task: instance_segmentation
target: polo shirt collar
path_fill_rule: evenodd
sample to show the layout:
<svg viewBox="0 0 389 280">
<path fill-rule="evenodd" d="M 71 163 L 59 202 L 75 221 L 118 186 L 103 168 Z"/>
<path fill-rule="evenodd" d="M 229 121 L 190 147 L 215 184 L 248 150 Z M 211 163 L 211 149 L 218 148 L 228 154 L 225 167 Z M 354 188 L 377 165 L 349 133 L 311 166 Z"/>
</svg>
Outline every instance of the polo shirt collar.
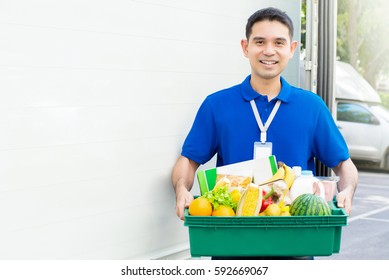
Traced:
<svg viewBox="0 0 389 280">
<path fill-rule="evenodd" d="M 250 75 L 246 77 L 246 79 L 242 82 L 241 87 L 241 92 L 242 96 L 246 101 L 250 101 L 260 96 L 252 87 L 250 83 L 251 77 L 251 75 Z M 291 95 L 292 89 L 291 85 L 287 83 L 285 79 L 282 77 L 280 77 L 281 83 L 281 90 L 277 97 L 275 98 L 280 100 L 283 102 L 289 102 Z"/>
</svg>

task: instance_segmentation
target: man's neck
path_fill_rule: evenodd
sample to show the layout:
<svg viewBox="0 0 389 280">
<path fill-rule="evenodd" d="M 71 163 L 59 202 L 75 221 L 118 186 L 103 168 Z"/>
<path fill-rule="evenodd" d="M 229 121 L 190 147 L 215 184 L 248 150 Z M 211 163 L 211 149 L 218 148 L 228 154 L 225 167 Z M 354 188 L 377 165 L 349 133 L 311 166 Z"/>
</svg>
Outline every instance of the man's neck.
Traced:
<svg viewBox="0 0 389 280">
<path fill-rule="evenodd" d="M 250 82 L 251 85 L 254 90 L 259 94 L 268 97 L 268 101 L 272 100 L 274 98 L 278 95 L 281 90 L 281 84 L 280 77 L 268 80 L 266 79 L 254 79 L 252 75 Z"/>
</svg>

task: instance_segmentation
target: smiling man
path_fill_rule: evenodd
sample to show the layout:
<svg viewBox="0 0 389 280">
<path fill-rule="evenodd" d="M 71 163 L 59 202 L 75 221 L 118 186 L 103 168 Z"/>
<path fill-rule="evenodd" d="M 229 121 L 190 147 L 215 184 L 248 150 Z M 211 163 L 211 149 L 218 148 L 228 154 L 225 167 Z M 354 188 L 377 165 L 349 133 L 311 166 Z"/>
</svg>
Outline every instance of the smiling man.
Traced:
<svg viewBox="0 0 389 280">
<path fill-rule="evenodd" d="M 250 23 L 249 27 L 246 31 L 246 38 L 241 41 L 242 48 L 245 56 L 249 59 L 252 71 L 250 83 L 254 90 L 260 94 L 267 95 L 269 100 L 277 96 L 281 89 L 280 76 L 290 60 L 293 56 L 298 43 L 292 40 L 293 32 L 293 28 L 289 19 L 282 22 L 275 20 L 267 20 Z M 255 16 L 252 20 L 254 22 Z"/>
<path fill-rule="evenodd" d="M 315 172 L 315 158 L 334 170 L 339 177 L 337 198 L 339 207 L 344 207 L 347 212 L 351 212 L 352 201 L 358 178 L 357 170 L 350 158 L 347 146 L 326 105 L 320 97 L 311 92 L 289 85 L 281 75 L 295 51 L 298 42 L 292 40 L 293 34 L 293 25 L 291 19 L 283 12 L 274 8 L 267 8 L 258 11 L 249 18 L 246 27 L 246 39 L 240 40 L 244 56 L 248 58 L 251 66 L 251 73 L 242 83 L 209 95 L 200 106 L 192 127 L 184 143 L 181 154 L 173 168 L 172 181 L 176 196 L 176 214 L 183 220 L 184 210 L 194 198 L 190 191 L 192 187 L 195 173 L 200 164 L 204 164 L 217 154 L 217 166 L 249 160 L 258 152 L 263 155 L 262 147 L 271 147 L 271 153 L 279 160 L 290 166 L 298 166 Z"/>
</svg>

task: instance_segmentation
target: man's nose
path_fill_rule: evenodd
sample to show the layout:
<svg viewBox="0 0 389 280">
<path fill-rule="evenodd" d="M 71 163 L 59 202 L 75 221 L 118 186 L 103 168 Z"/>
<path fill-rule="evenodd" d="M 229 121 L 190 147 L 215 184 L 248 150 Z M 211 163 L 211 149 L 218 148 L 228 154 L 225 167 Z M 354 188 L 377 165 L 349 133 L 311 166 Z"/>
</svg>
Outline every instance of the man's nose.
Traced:
<svg viewBox="0 0 389 280">
<path fill-rule="evenodd" d="M 273 45 L 274 44 L 272 44 L 268 43 L 270 44 L 266 44 L 263 52 L 266 55 L 273 55 L 275 53 L 275 49 Z"/>
</svg>

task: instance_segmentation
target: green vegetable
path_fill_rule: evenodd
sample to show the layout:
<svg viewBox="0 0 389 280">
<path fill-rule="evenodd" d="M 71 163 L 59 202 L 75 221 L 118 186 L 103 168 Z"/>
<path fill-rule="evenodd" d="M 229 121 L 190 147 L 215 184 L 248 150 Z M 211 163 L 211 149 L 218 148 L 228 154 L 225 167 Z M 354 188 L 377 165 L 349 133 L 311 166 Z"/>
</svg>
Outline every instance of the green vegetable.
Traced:
<svg viewBox="0 0 389 280">
<path fill-rule="evenodd" d="M 238 203 L 233 201 L 232 197 L 230 192 L 229 192 L 227 187 L 220 187 L 216 188 L 211 191 L 206 192 L 202 197 L 206 198 L 211 202 L 213 209 L 217 209 L 220 205 L 222 205 L 230 207 L 236 211 L 237 205 Z"/>
</svg>

